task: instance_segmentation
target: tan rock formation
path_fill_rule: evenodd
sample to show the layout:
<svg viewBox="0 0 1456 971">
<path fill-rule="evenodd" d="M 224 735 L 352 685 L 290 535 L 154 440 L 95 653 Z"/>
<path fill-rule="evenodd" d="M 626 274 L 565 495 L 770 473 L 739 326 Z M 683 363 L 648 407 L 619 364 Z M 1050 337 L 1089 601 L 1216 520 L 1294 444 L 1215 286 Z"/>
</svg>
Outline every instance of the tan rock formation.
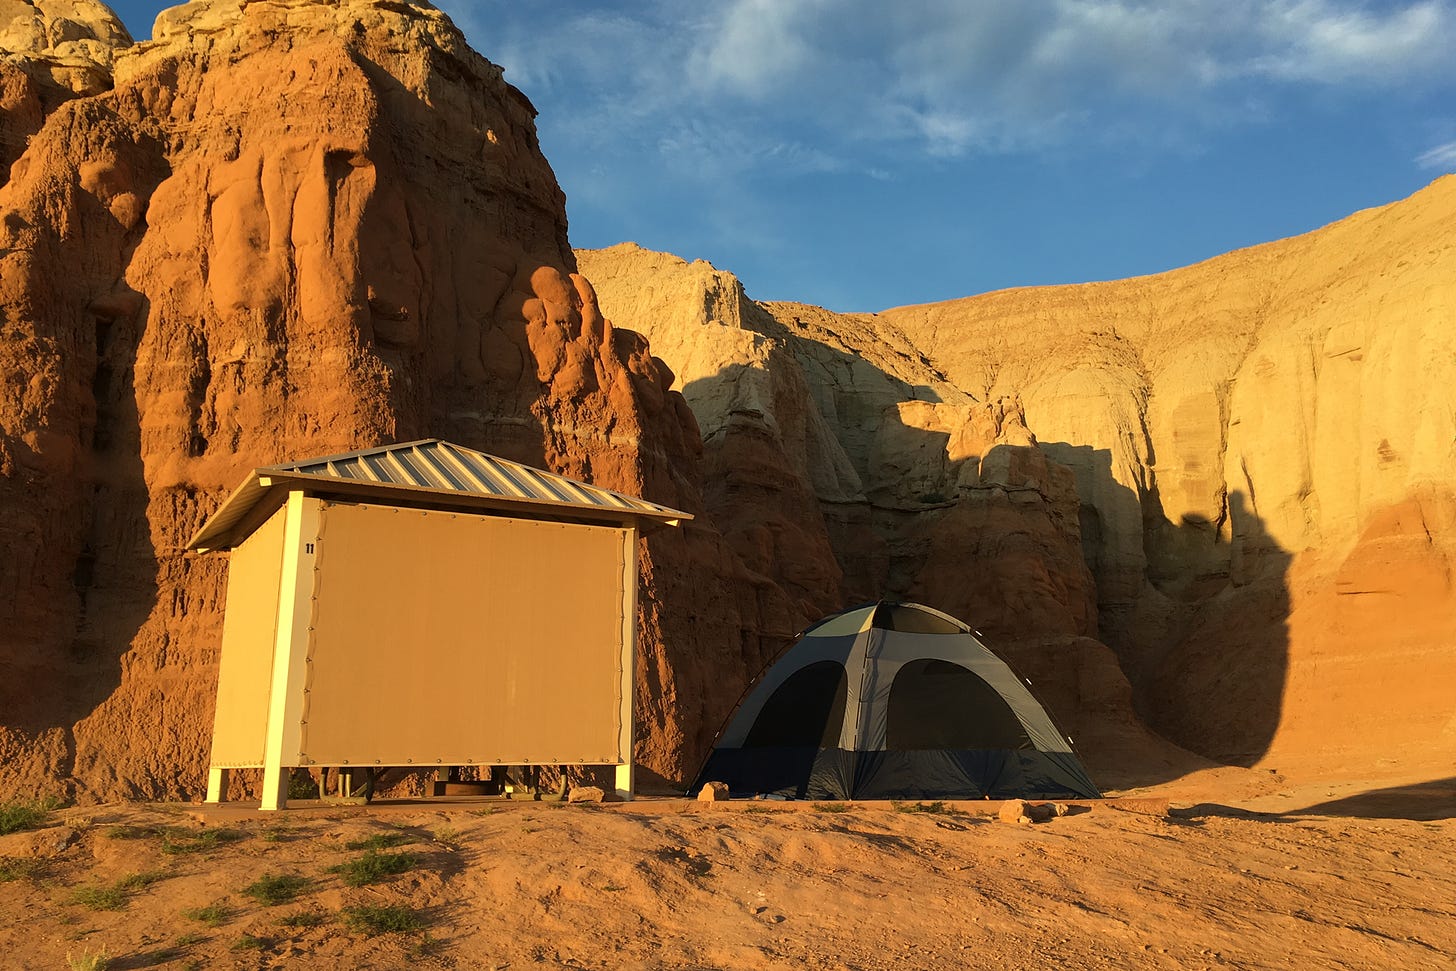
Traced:
<svg viewBox="0 0 1456 971">
<path fill-rule="evenodd" d="M 195 795 L 209 740 L 225 561 L 182 554 L 181 544 L 250 466 L 433 434 L 689 508 L 701 507 L 698 431 L 668 372 L 639 336 L 606 321 L 566 242 L 563 197 L 535 139 L 532 106 L 430 6 L 382 0 L 210 0 L 172 9 L 158 18 L 153 42 L 116 52 L 114 90 L 60 104 L 35 135 L 0 194 L 0 300 L 5 338 L 0 344 L 0 544 L 16 553 L 0 570 L 0 790 L 51 789 L 59 777 L 84 798 Z M 673 778 L 685 774 L 736 696 L 737 685 L 804 622 L 794 597 L 743 564 L 707 521 L 650 538 L 644 565 L 639 705 L 646 767 Z"/>
<path fill-rule="evenodd" d="M 1320 230 L 1162 275 L 1108 283 L 1018 290 L 869 314 L 840 315 L 799 305 L 768 304 L 774 327 L 740 296 L 723 319 L 771 339 L 791 352 L 760 357 L 761 385 L 794 368 L 861 485 L 810 449 L 809 471 L 848 593 L 918 596 L 1010 637 L 1102 633 L 1133 680 L 1137 708 L 1177 742 L 1223 760 L 1333 767 L 1350 760 L 1409 758 L 1456 749 L 1456 710 L 1445 687 L 1456 682 L 1455 531 L 1451 527 L 1456 478 L 1456 178 L 1446 177 L 1409 199 Z M 617 246 L 581 257 L 603 280 L 604 307 L 631 306 L 671 365 L 678 347 L 696 347 L 695 371 L 705 372 L 705 320 L 678 317 L 669 305 L 703 306 L 701 279 L 725 273 Z M 1095 581 L 1095 600 L 1065 560 L 1078 539 Z M 1027 651 L 1025 640 L 1007 648 L 1035 666 L 1049 644 Z M 714 423 L 712 402 L 688 394 L 701 423 Z M 1029 505 L 987 503 L 986 490 Z"/>
<path fill-rule="evenodd" d="M 0 185 L 8 175 L 9 168 L 22 153 L 29 138 L 39 130 L 46 116 L 63 102 L 71 98 L 99 93 L 110 87 L 113 52 L 131 43 L 131 38 L 117 16 L 99 0 L 0 0 Z"/>
<path fill-rule="evenodd" d="M 864 316 L 841 316 L 801 304 L 753 304 L 731 274 L 625 244 L 602 251 L 578 251 L 580 268 L 594 281 L 607 312 L 635 320 L 674 371 L 703 432 L 710 476 L 706 500 L 718 522 L 771 523 L 788 513 L 808 542 L 764 548 L 777 578 L 833 555 L 843 576 L 839 589 L 821 590 L 813 600 L 820 613 L 865 599 L 912 596 L 962 616 L 974 616 L 988 633 L 1017 637 L 1096 632 L 1090 577 L 1081 561 L 1072 477 L 1037 451 L 1014 398 L 984 404 L 949 383 L 903 335 Z M 835 572 L 814 567 L 814 576 L 828 578 Z M 806 508 L 805 499 L 818 499 L 818 509 Z"/>
<path fill-rule="evenodd" d="M 1178 741 L 1223 758 L 1339 761 L 1425 752 L 1450 716 L 1451 704 L 1425 695 L 1423 686 L 1456 680 L 1456 599 L 1449 581 L 1456 535 L 1447 525 L 1456 472 L 1456 330 L 1456 179 L 1446 177 L 1407 200 L 1356 215 L 1314 233 L 1242 251 L 1159 276 L 1103 284 L 1021 290 L 885 312 L 884 318 L 926 348 L 954 382 L 1019 392 L 1029 424 L 1049 453 L 1076 469 L 1106 632 L 1138 686 L 1141 706 Z M 1387 582 L 1369 583 L 1373 561 Z"/>
<path fill-rule="evenodd" d="M 800 304 L 754 304 L 731 274 L 625 244 L 604 250 L 578 252 L 579 266 L 594 281 L 606 313 L 635 320 L 675 372 L 702 429 L 710 479 L 704 498 L 718 523 L 797 523 L 800 543 L 764 543 L 759 561 L 790 591 L 808 563 L 815 577 L 829 579 L 820 557 L 836 559 L 840 589 L 817 592 L 818 613 L 870 599 L 898 597 L 928 603 L 971 621 L 1020 666 L 1048 680 L 1047 700 L 1072 735 L 1092 741 L 1084 754 L 1101 777 L 1123 781 L 1132 751 L 1144 764 L 1177 761 L 1180 754 L 1150 738 L 1132 712 L 1129 687 L 1110 651 L 1085 635 L 1096 633 L 1095 589 L 1082 553 L 1074 476 L 1037 447 L 1014 396 L 985 402 L 953 386 L 905 336 L 871 315 L 838 315 Z"/>
</svg>

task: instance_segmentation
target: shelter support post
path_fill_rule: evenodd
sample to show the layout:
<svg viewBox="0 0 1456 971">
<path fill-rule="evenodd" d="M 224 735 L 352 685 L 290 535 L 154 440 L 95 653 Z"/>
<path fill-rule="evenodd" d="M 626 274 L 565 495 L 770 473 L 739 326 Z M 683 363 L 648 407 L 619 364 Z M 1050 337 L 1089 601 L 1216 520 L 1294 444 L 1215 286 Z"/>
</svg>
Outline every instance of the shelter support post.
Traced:
<svg viewBox="0 0 1456 971">
<path fill-rule="evenodd" d="M 277 810 L 286 808 L 287 794 L 287 786 L 284 781 L 285 774 L 289 771 L 273 761 L 263 767 L 263 782 L 259 810 Z"/>
<path fill-rule="evenodd" d="M 209 767 L 207 793 L 205 802 L 213 804 L 220 803 L 225 800 L 231 774 L 227 768 L 215 767 Z"/>
<path fill-rule="evenodd" d="M 620 761 L 615 770 L 615 795 L 622 800 L 632 800 L 634 793 L 634 693 L 637 620 L 638 563 L 637 559 L 638 529 L 634 526 L 623 530 L 622 575 L 622 633 L 620 674 L 621 712 L 619 722 L 618 752 Z"/>
<path fill-rule="evenodd" d="M 265 741 L 261 811 L 286 808 L 289 775 L 301 748 L 301 726 L 306 674 L 306 662 L 315 584 L 315 548 L 319 525 L 319 502 L 296 490 L 290 492 L 287 501 L 280 592 Z"/>
</svg>

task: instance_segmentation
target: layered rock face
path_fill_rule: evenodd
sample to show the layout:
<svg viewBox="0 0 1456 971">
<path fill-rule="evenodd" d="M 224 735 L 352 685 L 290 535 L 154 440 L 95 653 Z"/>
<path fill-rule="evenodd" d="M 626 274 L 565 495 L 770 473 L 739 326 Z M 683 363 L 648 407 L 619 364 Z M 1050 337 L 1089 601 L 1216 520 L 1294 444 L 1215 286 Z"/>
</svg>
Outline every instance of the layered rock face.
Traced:
<svg viewBox="0 0 1456 971">
<path fill-rule="evenodd" d="M 872 315 L 837 315 L 804 304 L 754 304 L 731 274 L 625 244 L 604 250 L 577 252 L 581 271 L 593 280 L 606 312 L 633 320 L 673 369 L 702 431 L 709 482 L 704 502 L 747 561 L 822 613 L 878 598 L 921 601 L 969 621 L 1031 678 L 1102 779 L 1125 780 L 1128 763 L 1169 760 L 1167 748 L 1148 736 L 1132 713 L 1129 688 L 1111 652 L 1098 641 L 1095 585 L 1083 553 L 1074 473 L 1037 445 L 1014 395 L 992 397 L 964 392 L 905 333 Z"/>
<path fill-rule="evenodd" d="M 534 137 L 533 108 L 435 9 L 385 0 L 211 0 L 164 11 L 152 41 L 115 51 L 112 90 L 59 102 L 33 135 L 0 193 L 0 374 L 0 543 L 10 552 L 0 580 L 0 791 L 51 790 L 63 779 L 80 798 L 195 795 L 201 782 L 210 731 L 226 559 L 183 554 L 182 544 L 251 466 L 434 435 L 692 510 L 702 507 L 698 430 L 667 369 L 638 335 L 607 322 L 566 241 L 564 199 Z M 683 776 L 736 696 L 737 684 L 803 624 L 802 598 L 745 566 L 707 520 L 646 541 L 638 699 L 644 764 L 669 777 Z"/>
<path fill-rule="evenodd" d="M 114 51 L 132 43 L 129 34 L 111 10 L 97 0 L 0 0 L 0 185 L 7 176 L 9 168 L 23 152 L 29 138 L 39 130 L 46 116 L 62 103 L 75 97 L 97 94 L 109 88 Z"/>
<path fill-rule="evenodd" d="M 789 305 L 767 305 L 777 329 L 753 311 L 723 323 L 765 335 L 790 349 L 766 362 L 792 358 L 859 480 L 870 515 L 854 510 L 853 480 L 809 471 L 848 590 L 863 582 L 952 609 L 958 597 L 972 623 L 1098 636 L 1115 648 L 1142 714 L 1176 742 L 1220 760 L 1341 770 L 1456 750 L 1456 714 L 1448 687 L 1456 682 L 1456 599 L 1451 579 L 1456 547 L 1456 178 L 1446 177 L 1406 201 L 1358 214 L 1322 230 L 1156 276 L 1099 284 L 1017 290 L 869 315 L 841 315 Z M 673 366 L 673 339 L 659 330 L 682 324 L 622 294 L 667 293 L 659 278 L 708 271 L 620 247 L 581 257 L 600 280 L 604 307 L 630 306 Z M 985 583 L 972 564 L 989 545 L 992 572 L 1011 566 L 1014 591 L 1034 601 L 1004 610 L 934 586 Z M 998 522 L 985 500 L 967 502 L 987 480 L 1033 501 Z M 1010 451 L 1025 467 L 996 479 L 1007 415 L 1015 415 L 1009 446 L 1035 439 L 1034 451 Z M 923 560 L 889 512 L 892 508 L 925 523 L 929 554 Z M 1075 542 L 1095 583 L 1078 586 L 1064 559 Z M 705 429 L 714 424 L 715 405 L 683 389 Z M 1020 543 L 1026 567 L 1019 576 L 1005 538 L 1029 535 L 1048 539 Z M 925 517 L 930 498 L 945 501 L 951 512 Z"/>
</svg>

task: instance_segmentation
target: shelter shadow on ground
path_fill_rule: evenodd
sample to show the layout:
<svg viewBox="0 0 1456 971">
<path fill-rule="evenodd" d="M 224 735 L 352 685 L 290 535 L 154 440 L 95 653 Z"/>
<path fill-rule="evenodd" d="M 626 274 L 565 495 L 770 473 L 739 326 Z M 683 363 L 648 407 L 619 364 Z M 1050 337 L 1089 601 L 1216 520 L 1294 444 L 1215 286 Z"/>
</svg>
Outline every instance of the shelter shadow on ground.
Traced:
<svg viewBox="0 0 1456 971">
<path fill-rule="evenodd" d="M 1424 821 L 1456 819 L 1456 776 L 1415 784 L 1399 785 L 1376 789 L 1285 812 L 1288 816 L 1310 816 L 1353 817 L 1371 819 L 1404 819 Z"/>
</svg>

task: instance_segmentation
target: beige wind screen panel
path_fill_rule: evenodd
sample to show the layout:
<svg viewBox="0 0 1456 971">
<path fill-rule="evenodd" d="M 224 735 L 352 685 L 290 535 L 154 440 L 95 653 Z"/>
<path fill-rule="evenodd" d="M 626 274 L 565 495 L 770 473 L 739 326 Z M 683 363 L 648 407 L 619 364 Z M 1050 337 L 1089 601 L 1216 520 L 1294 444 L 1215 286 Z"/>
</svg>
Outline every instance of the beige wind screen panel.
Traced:
<svg viewBox="0 0 1456 971">
<path fill-rule="evenodd" d="M 263 765 L 267 713 L 277 629 L 286 510 L 280 509 L 231 554 L 214 726 L 211 765 L 218 767 L 258 767 Z"/>
<path fill-rule="evenodd" d="M 303 764 L 597 764 L 623 761 L 621 734 L 624 582 L 626 535 L 622 529 L 376 506 L 325 503 L 316 546 L 314 604 L 299 760 Z"/>
</svg>

